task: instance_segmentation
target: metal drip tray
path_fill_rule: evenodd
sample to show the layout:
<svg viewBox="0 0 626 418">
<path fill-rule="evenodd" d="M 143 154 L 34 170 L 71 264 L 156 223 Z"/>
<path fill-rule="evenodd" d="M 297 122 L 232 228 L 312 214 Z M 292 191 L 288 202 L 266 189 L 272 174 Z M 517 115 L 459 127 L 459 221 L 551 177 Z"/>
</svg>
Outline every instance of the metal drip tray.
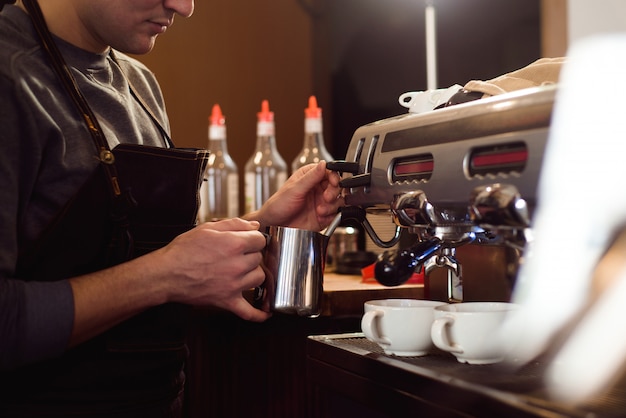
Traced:
<svg viewBox="0 0 626 418">
<path fill-rule="evenodd" d="M 401 408 L 411 408 L 412 413 L 417 413 L 423 406 L 430 416 L 452 416 L 491 417 L 495 416 L 522 417 L 626 417 L 626 381 L 617 384 L 604 395 L 580 405 L 567 405 L 558 403 L 550 399 L 543 383 L 544 365 L 541 360 L 519 367 L 504 364 L 484 365 L 471 365 L 460 363 L 450 354 L 434 349 L 429 355 L 420 357 L 399 357 L 386 355 L 378 345 L 364 338 L 361 333 L 309 337 L 307 350 L 310 376 L 315 384 L 328 387 L 332 391 L 342 391 L 347 395 L 384 412 L 381 416 L 396 416 L 406 412 Z M 349 383 L 350 375 L 354 379 L 354 384 Z M 381 396 L 380 402 L 376 400 L 375 396 Z M 361 393 L 367 393 L 361 400 Z M 344 382 L 334 386 L 336 382 Z"/>
</svg>

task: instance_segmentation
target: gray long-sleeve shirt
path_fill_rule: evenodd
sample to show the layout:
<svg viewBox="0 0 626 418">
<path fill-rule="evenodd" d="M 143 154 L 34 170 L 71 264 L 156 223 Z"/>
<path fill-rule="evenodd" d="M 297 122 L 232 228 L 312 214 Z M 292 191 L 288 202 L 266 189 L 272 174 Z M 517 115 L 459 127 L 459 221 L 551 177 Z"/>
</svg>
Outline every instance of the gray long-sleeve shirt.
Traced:
<svg viewBox="0 0 626 418">
<path fill-rule="evenodd" d="M 0 370 L 14 368 L 20 365 L 59 355 L 65 350 L 73 325 L 74 308 L 72 290 L 67 280 L 48 282 L 44 276 L 34 281 L 25 281 L 15 276 L 18 252 L 21 247 L 35 241 L 46 225 L 86 180 L 98 164 L 95 148 L 83 120 L 61 85 L 37 39 L 29 17 L 16 6 L 6 5 L 0 14 Z M 95 54 L 75 47 L 59 39 L 55 39 L 81 90 L 98 119 L 111 148 L 121 142 L 158 146 L 164 145 L 162 136 L 147 114 L 130 94 L 127 77 L 167 130 L 169 126 L 161 91 L 152 73 L 140 62 L 116 52 L 118 64 L 113 62 L 109 54 Z"/>
</svg>

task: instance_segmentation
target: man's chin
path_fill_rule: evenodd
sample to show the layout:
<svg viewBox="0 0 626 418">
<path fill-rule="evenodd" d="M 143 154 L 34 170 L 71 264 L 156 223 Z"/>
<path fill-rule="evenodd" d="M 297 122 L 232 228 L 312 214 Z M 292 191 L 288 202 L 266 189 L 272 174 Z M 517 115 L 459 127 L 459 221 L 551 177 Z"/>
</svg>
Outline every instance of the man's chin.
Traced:
<svg viewBox="0 0 626 418">
<path fill-rule="evenodd" d="M 121 52 L 136 55 L 143 55 L 149 53 L 154 48 L 156 41 L 158 35 L 154 35 L 142 42 L 138 42 L 134 44 L 127 44 L 122 48 L 114 48 Z"/>
</svg>

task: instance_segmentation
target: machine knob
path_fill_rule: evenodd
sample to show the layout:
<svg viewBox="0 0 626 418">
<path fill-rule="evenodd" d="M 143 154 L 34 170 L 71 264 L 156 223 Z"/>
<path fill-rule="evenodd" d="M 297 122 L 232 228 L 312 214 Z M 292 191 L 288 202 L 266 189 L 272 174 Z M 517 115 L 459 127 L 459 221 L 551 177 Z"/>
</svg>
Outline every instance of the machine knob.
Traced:
<svg viewBox="0 0 626 418">
<path fill-rule="evenodd" d="M 348 177 L 341 180 L 340 186 L 347 189 L 351 188 L 364 187 L 369 186 L 371 181 L 371 175 L 368 173 L 364 173 L 358 174 L 360 169 L 359 162 L 353 162 L 342 160 L 336 160 L 334 161 L 330 161 L 325 164 L 327 169 L 341 173 L 349 173 L 353 175 L 352 177 Z"/>
<path fill-rule="evenodd" d="M 326 163 L 326 168 L 330 170 L 343 173 L 344 172 L 354 174 L 352 175 L 358 174 L 359 170 L 359 162 L 351 162 L 343 160 L 333 160 L 335 161 L 330 161 Z"/>
<path fill-rule="evenodd" d="M 428 259 L 441 247 L 440 241 L 438 239 L 430 241 L 422 241 L 407 249 L 396 251 L 388 250 L 381 254 L 375 265 L 375 277 L 377 281 L 385 286 L 397 286 L 406 282 L 413 274 L 419 266 L 420 266 Z"/>
<path fill-rule="evenodd" d="M 371 174 L 358 174 L 360 175 L 355 175 L 351 177 L 340 180 L 340 187 L 348 189 L 353 188 L 369 186 L 371 182 Z"/>
</svg>

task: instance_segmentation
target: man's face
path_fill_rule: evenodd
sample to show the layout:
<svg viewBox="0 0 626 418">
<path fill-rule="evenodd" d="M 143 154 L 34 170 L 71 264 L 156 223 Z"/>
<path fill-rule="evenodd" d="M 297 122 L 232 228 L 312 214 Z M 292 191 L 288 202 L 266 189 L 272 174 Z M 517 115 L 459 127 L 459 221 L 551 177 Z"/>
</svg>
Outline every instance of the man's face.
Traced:
<svg viewBox="0 0 626 418">
<path fill-rule="evenodd" d="M 82 45 L 76 45 L 95 52 L 101 52 L 110 46 L 123 52 L 135 54 L 143 54 L 148 52 L 153 48 L 157 36 L 165 31 L 173 22 L 175 13 L 188 18 L 193 12 L 195 0 L 75 0 L 80 36 Z"/>
</svg>

